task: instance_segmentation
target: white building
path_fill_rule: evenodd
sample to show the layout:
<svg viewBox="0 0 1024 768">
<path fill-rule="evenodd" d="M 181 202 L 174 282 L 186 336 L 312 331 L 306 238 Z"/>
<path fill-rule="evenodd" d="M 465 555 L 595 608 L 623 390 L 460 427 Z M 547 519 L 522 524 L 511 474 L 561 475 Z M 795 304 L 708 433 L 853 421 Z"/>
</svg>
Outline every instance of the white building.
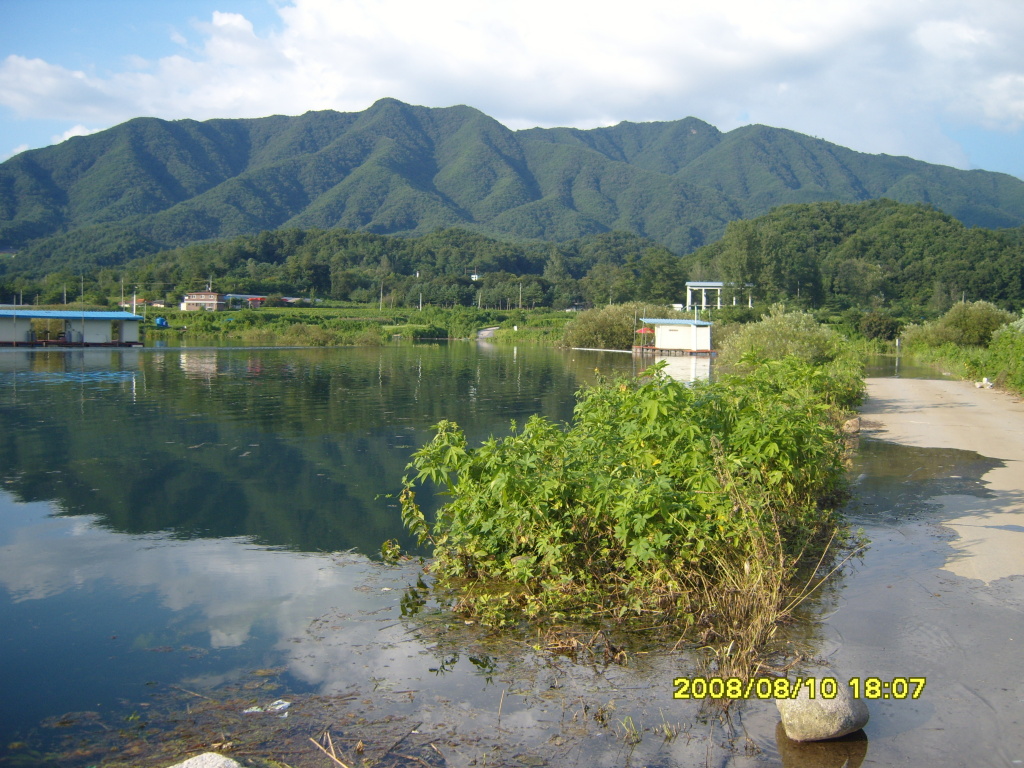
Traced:
<svg viewBox="0 0 1024 768">
<path fill-rule="evenodd" d="M 711 332 L 712 322 L 698 320 L 684 319 L 673 319 L 641 318 L 641 322 L 653 326 L 654 332 L 653 348 L 655 352 L 667 351 L 679 354 L 708 354 L 712 353 Z"/>
<path fill-rule="evenodd" d="M 128 312 L 98 312 L 35 310 L 23 306 L 0 309 L 0 346 L 140 346 L 140 324 L 143 318 Z"/>
<path fill-rule="evenodd" d="M 183 301 L 180 306 L 181 311 L 195 311 L 199 310 L 212 311 L 224 311 L 227 307 L 226 301 L 224 295 L 211 290 L 204 290 L 187 293 Z"/>
</svg>

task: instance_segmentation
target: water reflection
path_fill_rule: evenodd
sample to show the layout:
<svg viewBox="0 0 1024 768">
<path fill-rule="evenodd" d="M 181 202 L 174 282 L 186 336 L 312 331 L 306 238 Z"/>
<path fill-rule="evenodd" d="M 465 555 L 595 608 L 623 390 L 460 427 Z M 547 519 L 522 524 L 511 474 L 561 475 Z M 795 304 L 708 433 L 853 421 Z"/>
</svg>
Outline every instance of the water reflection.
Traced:
<svg viewBox="0 0 1024 768">
<path fill-rule="evenodd" d="M 630 356 L 493 349 L 454 345 L 343 350 L 3 350 L 0 360 L 0 605 L 0 646 L 5 690 L 20 694 L 0 698 L 0 745 L 49 716 L 143 698 L 152 681 L 209 686 L 261 667 L 279 667 L 289 690 L 331 692 L 426 674 L 421 645 L 400 625 L 402 596 L 417 574 L 382 567 L 371 560 L 385 539 L 398 538 L 410 549 L 393 496 L 410 455 L 442 417 L 458 420 L 473 441 L 509 431 L 509 421 L 540 412 L 558 421 L 571 418 L 575 391 L 599 369 L 608 374 L 633 368 Z M 463 674 L 432 685 L 439 695 L 454 695 L 468 684 Z"/>
<path fill-rule="evenodd" d="M 868 739 L 862 730 L 848 736 L 823 742 L 797 742 L 789 739 L 781 722 L 776 726 L 776 741 L 783 768 L 859 768 L 866 758 L 868 750 Z"/>
<path fill-rule="evenodd" d="M 665 373 L 677 381 L 688 383 L 696 381 L 708 381 L 711 376 L 712 362 L 710 357 L 692 356 L 670 356 L 656 358 L 657 362 L 665 362 Z"/>
<path fill-rule="evenodd" d="M 575 390 L 595 375 L 643 367 L 630 356 L 465 344 L 366 350 L 96 350 L 96 356 L 26 351 L 0 357 L 0 547 L 0 650 L 5 688 L 19 696 L 0 698 L 0 751 L 45 718 L 69 711 L 111 712 L 120 701 L 143 702 L 154 684 L 202 691 L 251 678 L 253 670 L 271 668 L 289 694 L 371 692 L 389 696 L 388 710 L 432 723 L 451 722 L 468 708 L 479 730 L 499 725 L 544 755 L 562 728 L 591 728 L 595 737 L 570 756 L 582 765 L 624 764 L 624 748 L 613 729 L 628 717 L 648 727 L 700 723 L 701 737 L 662 742 L 650 729 L 635 754 L 637 764 L 704 764 L 712 730 L 696 707 L 671 699 L 673 676 L 689 673 L 677 654 L 638 654 L 627 669 L 562 662 L 530 650 L 536 639 L 518 640 L 504 656 L 478 650 L 470 627 L 428 629 L 437 618 L 416 568 L 388 569 L 373 561 L 383 539 L 404 537 L 393 495 L 409 456 L 441 418 L 457 419 L 473 440 L 508 431 L 508 421 L 539 412 L 557 420 L 570 418 Z M 936 494 L 985 494 L 981 479 L 994 462 L 961 452 L 917 449 L 864 440 L 859 465 L 857 521 L 872 526 L 931 512 Z M 795 640 L 811 659 L 854 643 L 873 648 L 881 625 L 892 635 L 885 649 L 907 648 L 898 667 L 879 669 L 879 650 L 859 674 L 933 674 L 913 658 L 934 656 L 930 633 L 901 631 L 910 597 L 887 586 L 907 582 L 908 567 L 925 556 L 916 538 L 872 568 L 892 606 L 873 596 L 847 628 L 843 643 L 819 623 Z M 778 758 L 787 766 L 858 764 L 868 750 L 866 741 L 810 747 L 777 741 Z M 893 705 L 870 725 L 875 760 L 884 759 L 893 728 L 918 729 L 932 716 L 932 700 Z M 742 726 L 769 752 L 777 717 L 771 702 L 752 702 L 743 709 Z M 827 613 L 856 597 L 861 579 L 832 584 L 807 611 Z M 702 359 L 674 358 L 684 379 Z M 604 731 L 593 714 L 616 699 Z"/>
<path fill-rule="evenodd" d="M 354 548 L 374 553 L 384 539 L 398 538 L 411 547 L 388 495 L 395 493 L 410 452 L 430 437 L 432 425 L 444 418 L 458 420 L 473 441 L 508 432 L 509 422 L 538 412 L 563 422 L 571 417 L 574 391 L 599 367 L 607 373 L 633 364 L 629 357 L 536 350 L 526 355 L 482 351 L 469 345 L 336 350 L 233 350 L 32 352 L 16 350 L 0 356 L 0 383 L 6 395 L 0 403 L 0 427 L 7 438 L 0 447 L 0 474 L 8 490 L 23 501 L 54 500 L 62 514 L 92 514 L 99 524 L 127 533 L 168 532 L 177 536 L 247 536 L 260 543 L 306 551 L 334 551 Z"/>
<path fill-rule="evenodd" d="M 860 442 L 856 463 L 855 489 L 857 497 L 846 512 L 860 520 L 888 524 L 909 521 L 940 508 L 937 498 L 950 495 L 958 495 L 989 498 L 993 495 L 982 478 L 991 470 L 1006 465 L 1003 461 L 982 456 L 973 452 L 955 449 L 923 448 L 902 445 L 880 440 L 863 438 Z"/>
<path fill-rule="evenodd" d="M 866 375 L 870 377 L 887 377 L 917 379 L 956 379 L 952 375 L 933 364 L 918 362 L 914 358 L 903 355 L 873 354 L 866 357 Z"/>
</svg>

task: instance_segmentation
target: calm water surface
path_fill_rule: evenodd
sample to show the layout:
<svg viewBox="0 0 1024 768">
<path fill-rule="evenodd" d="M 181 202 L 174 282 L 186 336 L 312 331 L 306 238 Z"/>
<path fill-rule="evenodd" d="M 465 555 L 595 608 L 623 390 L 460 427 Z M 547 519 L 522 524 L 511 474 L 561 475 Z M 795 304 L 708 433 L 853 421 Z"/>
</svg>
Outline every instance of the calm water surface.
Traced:
<svg viewBox="0 0 1024 768">
<path fill-rule="evenodd" d="M 393 606 L 406 579 L 373 563 L 382 541 L 394 537 L 410 548 L 394 498 L 405 464 L 441 418 L 457 420 L 473 441 L 508 432 L 510 420 L 540 413 L 561 421 L 570 418 L 576 390 L 595 373 L 633 372 L 632 356 L 609 353 L 500 348 L 479 342 L 445 345 L 323 350 L 223 349 L 30 351 L 0 349 L 0 676 L 0 745 L 16 742 L 43 721 L 69 712 L 104 711 L 142 699 L 154 685 L 207 686 L 266 668 L 281 670 L 276 679 L 286 691 L 331 691 L 367 681 L 388 663 L 377 646 L 371 658 L 352 651 L 379 640 L 377 623 L 358 618 Z M 345 643 L 310 648 L 310 623 L 330 609 L 344 616 Z"/>
<path fill-rule="evenodd" d="M 897 763 L 923 751 L 908 733 L 929 732 L 932 723 L 967 717 L 957 706 L 938 710 L 943 696 L 876 707 L 865 740 L 809 755 L 776 734 L 777 715 L 771 702 L 749 702 L 723 720 L 696 703 L 672 700 L 672 678 L 697 673 L 691 656 L 664 651 L 634 655 L 628 666 L 574 663 L 532 651 L 533 639 L 493 656 L 481 651 L 474 628 L 447 627 L 435 635 L 405 619 L 418 567 L 384 567 L 375 558 L 382 541 L 396 537 L 409 547 L 394 497 L 410 453 L 431 437 L 431 426 L 443 418 L 457 420 L 473 441 L 507 433 L 510 421 L 538 414 L 569 420 L 577 388 L 602 373 L 635 372 L 631 355 L 460 343 L 371 349 L 205 349 L 44 351 L 0 350 L 0 689 L 0 766 L 100 766 L 124 745 L 155 740 L 150 704 L 168 693 L 179 713 L 224 697 L 234 709 L 291 699 L 294 728 L 266 743 L 305 743 L 305 752 L 290 753 L 288 765 L 327 764 L 307 744 L 314 723 L 328 722 L 320 709 L 302 720 L 304 695 L 361 701 L 360 717 L 405 717 L 423 733 L 446 727 L 446 765 L 464 765 L 514 744 L 516 765 L 855 765 Z M 892 548 L 932 523 L 933 496 L 975 493 L 989 464 L 977 457 L 867 441 L 854 469 L 859 497 L 851 513 L 877 543 L 847 579 L 837 582 L 818 608 L 863 630 L 880 605 L 874 576 L 899 557 L 902 576 L 935 566 L 934 541 L 905 551 Z M 853 632 L 834 617 L 794 631 L 793 641 L 815 655 L 878 658 L 871 635 L 852 644 L 840 634 Z M 59 744 L 62 728 L 103 742 L 90 753 Z M 872 375 L 930 375 L 882 358 L 873 363 Z M 128 764 L 164 766 L 197 751 L 199 742 L 189 741 L 186 750 Z M 975 744 L 943 745 L 958 765 L 976 757 Z M 896 621 L 908 595 L 881 584 Z M 898 674 L 932 673 L 908 655 Z M 627 743 L 627 723 L 643 733 L 640 744 Z M 419 762 L 432 765 L 432 752 L 424 747 Z M 343 715 L 336 716 L 335 735 L 344 734 Z M 936 482 L 921 484 L 924 465 Z M 901 535 L 885 543 L 894 525 Z"/>
</svg>

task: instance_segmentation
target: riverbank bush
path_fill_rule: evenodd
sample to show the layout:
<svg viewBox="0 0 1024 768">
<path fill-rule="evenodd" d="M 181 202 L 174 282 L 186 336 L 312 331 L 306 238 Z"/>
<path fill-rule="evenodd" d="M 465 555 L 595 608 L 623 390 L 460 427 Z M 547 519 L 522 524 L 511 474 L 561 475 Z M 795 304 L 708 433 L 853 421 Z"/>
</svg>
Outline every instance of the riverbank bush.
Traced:
<svg viewBox="0 0 1024 768">
<path fill-rule="evenodd" d="M 902 348 L 917 359 L 933 363 L 962 378 L 977 380 L 987 378 L 1002 387 L 1024 395 L 1024 318 L 1018 319 L 986 302 L 976 302 L 955 306 L 939 320 L 919 326 L 910 326 L 904 332 Z"/>
<path fill-rule="evenodd" d="M 562 344 L 565 328 L 574 318 L 575 313 L 564 311 L 526 310 L 511 312 L 494 335 L 493 340 L 500 343 L 527 343 L 557 346 Z"/>
<path fill-rule="evenodd" d="M 637 343 L 636 331 L 642 317 L 675 318 L 683 318 L 683 314 L 659 305 L 639 302 L 632 302 L 621 304 L 614 304 L 581 312 L 566 325 L 563 337 L 563 345 L 575 348 L 608 349 L 618 349 L 627 350 Z"/>
<path fill-rule="evenodd" d="M 811 314 L 800 311 L 787 312 L 784 306 L 775 304 L 759 322 L 737 326 L 729 337 L 716 345 L 719 351 L 717 362 L 721 368 L 735 372 L 750 370 L 751 364 L 743 360 L 776 359 L 792 356 L 815 365 L 831 362 L 841 355 L 845 349 L 845 340 L 839 333 L 817 322 Z"/>
<path fill-rule="evenodd" d="M 999 308 L 987 301 L 961 302 L 953 306 L 946 314 L 934 321 L 918 325 L 911 325 L 904 329 L 902 336 L 904 343 L 909 347 L 939 347 L 949 344 L 960 346 L 971 346 L 982 347 L 987 345 L 998 328 L 1014 320 L 1014 315 Z"/>
<path fill-rule="evenodd" d="M 1019 393 L 1024 393 L 1024 316 L 996 331 L 988 348 L 988 357 L 989 375 L 1001 384 Z M 976 374 L 982 373 L 976 370 Z"/>
<path fill-rule="evenodd" d="M 762 366 L 765 360 L 796 359 L 809 365 L 807 374 L 816 378 L 814 385 L 821 399 L 837 409 L 852 409 L 861 403 L 864 394 L 862 346 L 852 342 L 830 328 L 820 324 L 808 313 L 800 311 L 787 312 L 783 306 L 777 304 L 758 322 L 731 327 L 723 340 L 715 342 L 719 349 L 716 366 L 723 373 L 747 374 Z"/>
<path fill-rule="evenodd" d="M 747 657 L 763 644 L 788 603 L 799 568 L 818 562 L 839 524 L 833 511 L 844 489 L 843 446 L 837 435 L 826 372 L 804 360 L 791 357 L 763 362 L 747 376 L 725 375 L 718 382 L 688 385 L 668 379 L 658 365 L 637 378 L 602 381 L 580 391 L 571 427 L 534 416 L 509 436 L 471 449 L 461 428 L 446 420 L 437 425 L 434 439 L 413 455 L 401 497 L 404 522 L 434 550 L 433 570 L 442 585 L 458 588 L 457 609 L 481 622 L 500 625 L 524 619 L 625 620 L 692 630 L 704 641 Z M 430 525 L 416 502 L 416 487 L 429 481 L 450 497 Z"/>
</svg>

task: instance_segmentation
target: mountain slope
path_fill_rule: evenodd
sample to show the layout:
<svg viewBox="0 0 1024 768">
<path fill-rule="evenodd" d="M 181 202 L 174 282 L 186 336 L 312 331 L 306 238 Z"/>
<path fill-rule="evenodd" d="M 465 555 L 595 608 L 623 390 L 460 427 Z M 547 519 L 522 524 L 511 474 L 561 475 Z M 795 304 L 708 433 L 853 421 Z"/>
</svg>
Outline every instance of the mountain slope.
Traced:
<svg viewBox="0 0 1024 768">
<path fill-rule="evenodd" d="M 783 129 L 751 125 L 725 133 L 695 118 L 659 123 L 627 123 L 590 130 L 560 128 L 513 131 L 467 105 L 434 110 L 385 98 L 361 113 L 313 112 L 297 117 L 167 121 L 142 117 L 99 133 L 24 153 L 0 164 L 0 249 L 23 249 L 31 259 L 49 253 L 56 242 L 80 242 L 95 262 L 114 263 L 119 259 L 93 235 L 120 233 L 137 248 L 150 249 L 277 228 L 342 227 L 379 233 L 410 234 L 457 226 L 494 236 L 556 241 L 622 229 L 646 236 L 683 253 L 719 238 L 729 221 L 759 215 L 781 204 L 831 200 L 853 202 L 881 197 L 929 203 L 972 226 L 1009 227 L 1024 225 L 1024 181 L 986 171 L 961 171 L 906 158 L 864 154 Z"/>
</svg>

